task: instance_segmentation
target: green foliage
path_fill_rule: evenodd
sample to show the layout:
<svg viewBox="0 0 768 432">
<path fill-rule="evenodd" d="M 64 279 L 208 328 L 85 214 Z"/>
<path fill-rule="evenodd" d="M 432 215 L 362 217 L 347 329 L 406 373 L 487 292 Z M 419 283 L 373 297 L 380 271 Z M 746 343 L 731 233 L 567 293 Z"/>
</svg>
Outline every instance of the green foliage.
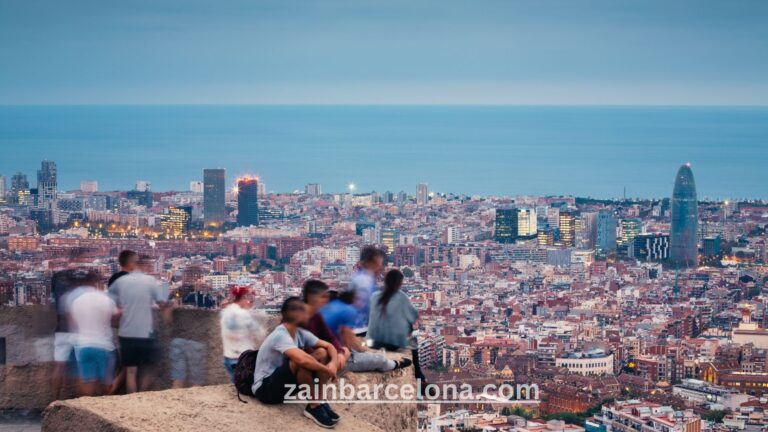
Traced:
<svg viewBox="0 0 768 432">
<path fill-rule="evenodd" d="M 721 422 L 727 413 L 727 411 L 721 410 L 712 410 L 708 411 L 702 415 L 702 419 L 709 421 L 718 423 Z"/>
</svg>

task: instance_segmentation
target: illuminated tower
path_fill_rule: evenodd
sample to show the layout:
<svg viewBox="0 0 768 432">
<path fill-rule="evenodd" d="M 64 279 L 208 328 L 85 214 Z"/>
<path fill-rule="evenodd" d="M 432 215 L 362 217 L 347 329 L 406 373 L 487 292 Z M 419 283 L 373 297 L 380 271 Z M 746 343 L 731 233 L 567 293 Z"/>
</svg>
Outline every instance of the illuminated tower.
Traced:
<svg viewBox="0 0 768 432">
<path fill-rule="evenodd" d="M 680 167 L 676 176 L 671 203 L 671 215 L 670 260 L 672 265 L 679 268 L 696 267 L 698 263 L 697 232 L 698 218 L 697 197 L 694 177 L 690 165 L 686 163 Z"/>
<path fill-rule="evenodd" d="M 237 226 L 256 226 L 259 224 L 258 203 L 258 178 L 252 177 L 244 177 L 239 179 L 237 184 L 238 190 L 237 199 L 238 205 Z"/>
<path fill-rule="evenodd" d="M 568 211 L 561 211 L 559 215 L 558 226 L 560 233 L 560 241 L 564 247 L 575 247 L 576 223 L 576 216 L 574 212 Z"/>
<path fill-rule="evenodd" d="M 226 201 L 225 178 L 225 169 L 204 169 L 204 196 L 203 200 L 204 204 L 204 220 L 206 226 L 214 225 L 217 226 L 224 222 L 226 218 Z"/>
</svg>

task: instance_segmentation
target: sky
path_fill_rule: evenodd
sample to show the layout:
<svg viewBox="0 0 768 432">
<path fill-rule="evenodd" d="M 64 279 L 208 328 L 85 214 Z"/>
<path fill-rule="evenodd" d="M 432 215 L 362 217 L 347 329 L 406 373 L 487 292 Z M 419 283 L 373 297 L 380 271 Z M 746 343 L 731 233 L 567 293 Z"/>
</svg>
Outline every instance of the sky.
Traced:
<svg viewBox="0 0 768 432">
<path fill-rule="evenodd" d="M 0 104 L 539 104 L 768 105 L 768 0 L 531 0 L 204 0 L 0 0 Z"/>
</svg>

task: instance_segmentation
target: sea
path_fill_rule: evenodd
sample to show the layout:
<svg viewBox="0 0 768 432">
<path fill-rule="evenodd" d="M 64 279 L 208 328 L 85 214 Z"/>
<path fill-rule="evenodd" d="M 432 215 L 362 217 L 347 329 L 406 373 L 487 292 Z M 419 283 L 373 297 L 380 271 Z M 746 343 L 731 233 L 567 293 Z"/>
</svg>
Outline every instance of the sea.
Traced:
<svg viewBox="0 0 768 432">
<path fill-rule="evenodd" d="M 137 180 L 151 181 L 153 191 L 188 190 L 190 181 L 201 180 L 203 168 L 227 168 L 227 182 L 234 184 L 236 177 L 247 174 L 259 175 L 269 192 L 301 191 L 306 183 L 320 183 L 325 192 L 345 192 L 352 183 L 358 192 L 385 191 L 414 193 L 417 183 L 428 183 L 430 191 L 474 195 L 568 195 L 599 198 L 654 198 L 671 196 L 676 171 L 681 164 L 691 162 L 700 199 L 768 199 L 768 107 L 539 106 L 431 106 L 247 105 L 13 106 L 0 106 L 0 173 L 8 180 L 14 172 L 26 172 L 33 186 L 42 159 L 57 162 L 60 190 L 78 189 L 81 180 L 98 180 L 100 190 L 129 190 Z"/>
</svg>

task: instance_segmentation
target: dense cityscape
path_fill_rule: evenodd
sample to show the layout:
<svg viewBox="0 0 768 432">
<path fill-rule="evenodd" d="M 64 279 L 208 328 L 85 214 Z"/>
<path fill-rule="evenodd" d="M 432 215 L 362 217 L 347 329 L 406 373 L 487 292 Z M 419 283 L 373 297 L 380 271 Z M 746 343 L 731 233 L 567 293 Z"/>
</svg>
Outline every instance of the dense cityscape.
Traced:
<svg viewBox="0 0 768 432">
<path fill-rule="evenodd" d="M 500 405 L 492 400 L 423 405 L 419 419 L 423 430 L 540 431 L 552 426 L 564 431 L 676 431 L 765 430 L 768 426 L 768 266 L 768 203 L 757 201 L 700 201 L 691 164 L 681 165 L 668 198 L 604 200 L 566 196 L 469 196 L 431 191 L 427 182 L 416 185 L 413 192 L 363 192 L 350 183 L 347 192 L 326 193 L 320 184 L 307 184 L 301 192 L 267 193 L 263 179 L 246 175 L 229 184 L 226 169 L 203 169 L 202 178 L 191 180 L 187 191 L 154 191 L 150 180 L 140 180 L 128 191 L 100 191 L 97 180 L 82 180 L 80 190 L 60 191 L 56 162 L 44 160 L 32 181 L 24 172 L 0 177 L 0 304 L 12 307 L 52 303 L 51 275 L 76 263 L 106 276 L 118 270 L 117 255 L 129 248 L 151 262 L 152 274 L 169 284 L 171 300 L 190 308 L 218 309 L 233 286 L 247 286 L 255 292 L 259 308 L 274 315 L 285 297 L 299 294 L 305 280 L 316 278 L 337 289 L 346 285 L 365 245 L 375 245 L 386 252 L 386 266 L 400 269 L 405 276 L 404 290 L 418 311 L 418 354 L 429 382 L 463 382 L 479 388 L 492 381 L 538 384 L 541 394 L 536 404 Z"/>
</svg>

